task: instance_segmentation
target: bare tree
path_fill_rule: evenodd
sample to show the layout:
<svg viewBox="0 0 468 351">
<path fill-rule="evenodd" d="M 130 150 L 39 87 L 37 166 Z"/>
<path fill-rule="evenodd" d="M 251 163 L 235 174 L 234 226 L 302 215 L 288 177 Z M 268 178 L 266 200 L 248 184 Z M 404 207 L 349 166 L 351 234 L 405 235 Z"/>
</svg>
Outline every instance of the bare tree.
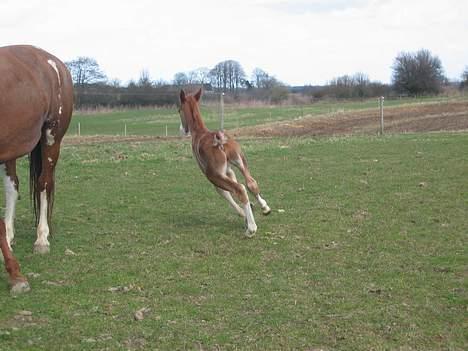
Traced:
<svg viewBox="0 0 468 351">
<path fill-rule="evenodd" d="M 218 63 L 210 72 L 211 82 L 213 86 L 225 92 L 234 92 L 238 90 L 242 85 L 245 80 L 245 73 L 242 67 L 239 62 L 232 60 L 228 60 Z"/>
<path fill-rule="evenodd" d="M 209 82 L 210 73 L 210 69 L 206 67 L 202 67 L 195 69 L 193 72 L 194 78 L 195 76 L 195 84 L 198 84 L 203 85 Z"/>
<path fill-rule="evenodd" d="M 140 75 L 139 79 L 137 83 L 137 86 L 147 88 L 149 88 L 153 86 L 152 80 L 151 80 L 149 72 L 147 69 L 143 69 L 140 73 Z"/>
<path fill-rule="evenodd" d="M 415 53 L 402 52 L 395 59 L 393 66 L 393 84 L 397 92 L 413 95 L 428 94 L 438 94 L 441 90 L 442 85 L 445 79 L 441 61 L 437 56 L 433 56 L 429 50 L 422 49 Z"/>
<path fill-rule="evenodd" d="M 359 98 L 363 98 L 366 94 L 367 89 L 370 83 L 369 77 L 365 73 L 359 72 L 355 74 L 354 74 L 353 78 L 355 86 L 355 93 Z"/>
<path fill-rule="evenodd" d="M 466 89 L 468 86 L 468 66 L 466 66 L 464 72 L 462 74 L 461 78 L 461 82 L 460 86 L 462 89 Z"/>
<path fill-rule="evenodd" d="M 275 87 L 284 85 L 283 83 L 279 82 L 276 78 L 260 68 L 255 68 L 252 73 L 251 78 L 255 87 L 259 89 L 271 89 Z"/>
<path fill-rule="evenodd" d="M 175 74 L 173 80 L 174 85 L 179 86 L 187 85 L 189 80 L 186 73 L 182 72 L 179 72 Z"/>
<path fill-rule="evenodd" d="M 329 82 L 328 87 L 329 93 L 337 98 L 352 98 L 354 89 L 355 85 L 355 80 L 353 76 L 348 75 L 344 75 L 339 77 L 334 78 Z"/>
<path fill-rule="evenodd" d="M 113 79 L 108 79 L 107 83 L 110 87 L 117 88 L 118 88 L 122 86 L 122 83 L 120 79 L 116 78 L 111 78 Z"/>
<path fill-rule="evenodd" d="M 99 83 L 105 82 L 106 76 L 99 66 L 96 60 L 90 57 L 79 57 L 76 59 L 65 63 L 70 70 L 72 77 L 73 81 L 76 86 L 83 86 L 88 84 Z"/>
<path fill-rule="evenodd" d="M 252 78 L 253 83 L 256 88 L 264 88 L 264 84 L 269 78 L 269 74 L 260 68 L 255 68 L 252 73 L 251 80 Z"/>
<path fill-rule="evenodd" d="M 344 75 L 333 79 L 324 87 L 317 90 L 312 94 L 316 97 L 331 96 L 338 98 L 362 98 L 380 96 L 388 94 L 390 87 L 377 81 L 371 81 L 368 75 L 362 72 L 358 72 L 353 75 Z"/>
<path fill-rule="evenodd" d="M 197 84 L 197 75 L 195 71 L 196 70 L 193 70 L 186 73 L 187 80 L 187 84 L 190 85 Z"/>
</svg>

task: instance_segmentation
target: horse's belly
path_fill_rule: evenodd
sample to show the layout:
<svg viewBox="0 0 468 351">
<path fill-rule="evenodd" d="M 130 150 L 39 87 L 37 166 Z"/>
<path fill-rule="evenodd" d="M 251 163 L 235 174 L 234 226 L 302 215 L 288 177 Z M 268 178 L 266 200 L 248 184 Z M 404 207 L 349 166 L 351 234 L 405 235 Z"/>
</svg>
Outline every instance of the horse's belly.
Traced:
<svg viewBox="0 0 468 351">
<path fill-rule="evenodd" d="M 5 121 L 0 121 L 1 125 L 3 126 L 0 130 L 0 162 L 8 161 L 27 154 L 32 151 L 39 141 L 41 136 L 41 128 L 42 122 L 38 122 L 34 123 L 27 128 L 24 128 L 18 125 L 4 123 Z"/>
</svg>

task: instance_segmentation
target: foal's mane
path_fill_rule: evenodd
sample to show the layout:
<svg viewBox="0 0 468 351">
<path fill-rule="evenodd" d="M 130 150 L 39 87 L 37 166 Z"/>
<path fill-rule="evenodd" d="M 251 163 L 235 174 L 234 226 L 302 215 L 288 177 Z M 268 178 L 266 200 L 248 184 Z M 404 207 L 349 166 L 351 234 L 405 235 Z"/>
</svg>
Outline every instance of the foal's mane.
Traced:
<svg viewBox="0 0 468 351">
<path fill-rule="evenodd" d="M 201 114 L 199 108 L 198 103 L 194 96 L 190 95 L 188 97 L 187 95 L 186 102 L 187 102 L 189 106 L 193 116 L 195 117 L 195 113 L 198 117 L 201 117 Z"/>
<path fill-rule="evenodd" d="M 187 103 L 191 112 L 191 116 L 193 125 L 197 124 L 202 127 L 204 127 L 205 126 L 201 114 L 199 107 L 198 101 L 196 99 L 193 95 L 188 95 L 186 98 L 185 103 Z"/>
</svg>

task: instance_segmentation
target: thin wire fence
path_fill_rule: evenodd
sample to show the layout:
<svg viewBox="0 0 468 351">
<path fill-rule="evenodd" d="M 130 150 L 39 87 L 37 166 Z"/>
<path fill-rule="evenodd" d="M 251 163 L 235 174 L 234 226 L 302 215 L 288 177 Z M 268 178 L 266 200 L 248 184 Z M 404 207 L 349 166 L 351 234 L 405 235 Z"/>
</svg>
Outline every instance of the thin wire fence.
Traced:
<svg viewBox="0 0 468 351">
<path fill-rule="evenodd" d="M 208 128 L 213 130 L 220 129 L 232 130 L 238 128 L 270 123 L 316 116 L 330 116 L 343 115 L 349 112 L 366 109 L 375 111 L 376 122 L 380 128 L 375 132 L 383 135 L 384 115 L 384 108 L 383 99 L 371 99 L 363 101 L 327 101 L 304 105 L 277 105 L 273 106 L 259 103 L 245 104 L 225 103 L 223 96 L 218 94 L 217 99 L 212 99 L 207 103 L 202 101 L 201 107 L 203 118 Z M 67 135 L 74 136 L 95 136 L 99 135 L 116 136 L 157 136 L 166 137 L 180 136 L 180 119 L 177 106 L 163 107 L 116 108 L 116 109 L 103 108 L 80 110 L 75 112 Z M 394 100 L 385 98 L 385 109 L 404 105 L 426 103 L 445 103 L 454 99 L 429 99 L 424 98 L 418 99 L 411 98 Z"/>
</svg>

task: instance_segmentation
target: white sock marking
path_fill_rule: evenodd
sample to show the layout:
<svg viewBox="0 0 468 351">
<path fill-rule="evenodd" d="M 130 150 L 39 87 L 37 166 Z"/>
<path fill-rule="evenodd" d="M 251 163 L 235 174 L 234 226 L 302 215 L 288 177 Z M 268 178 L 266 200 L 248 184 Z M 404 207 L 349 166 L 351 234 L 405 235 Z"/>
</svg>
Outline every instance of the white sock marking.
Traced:
<svg viewBox="0 0 468 351">
<path fill-rule="evenodd" d="M 268 206 L 266 201 L 259 195 L 261 194 L 257 194 L 256 197 L 257 200 L 261 207 L 264 214 L 266 214 L 270 213 L 271 210 L 269 206 Z"/>
<path fill-rule="evenodd" d="M 252 210 L 249 202 L 243 206 L 247 222 L 247 230 L 245 234 L 248 236 L 253 236 L 257 230 L 257 225 L 256 225 Z"/>
<path fill-rule="evenodd" d="M 15 210 L 16 204 L 18 197 L 18 193 L 14 183 L 9 176 L 4 177 L 5 192 L 6 200 L 5 219 L 5 223 L 7 239 L 8 243 L 11 248 L 11 243 L 14 237 L 14 226 Z"/>
<path fill-rule="evenodd" d="M 46 189 L 40 193 L 40 214 L 39 223 L 37 229 L 37 239 L 35 245 L 44 246 L 49 246 L 48 238 L 49 232 L 49 228 L 47 220 L 48 205 L 47 194 Z"/>
<path fill-rule="evenodd" d="M 5 200 L 6 204 L 5 213 L 5 219 L 6 235 L 8 244 L 11 249 L 11 243 L 14 237 L 14 226 L 15 210 L 16 204 L 18 197 L 18 193 L 16 189 L 14 181 L 6 174 L 6 166 L 2 165 L 0 168 L 1 174 L 3 175 L 3 179 L 5 192 Z"/>
</svg>

